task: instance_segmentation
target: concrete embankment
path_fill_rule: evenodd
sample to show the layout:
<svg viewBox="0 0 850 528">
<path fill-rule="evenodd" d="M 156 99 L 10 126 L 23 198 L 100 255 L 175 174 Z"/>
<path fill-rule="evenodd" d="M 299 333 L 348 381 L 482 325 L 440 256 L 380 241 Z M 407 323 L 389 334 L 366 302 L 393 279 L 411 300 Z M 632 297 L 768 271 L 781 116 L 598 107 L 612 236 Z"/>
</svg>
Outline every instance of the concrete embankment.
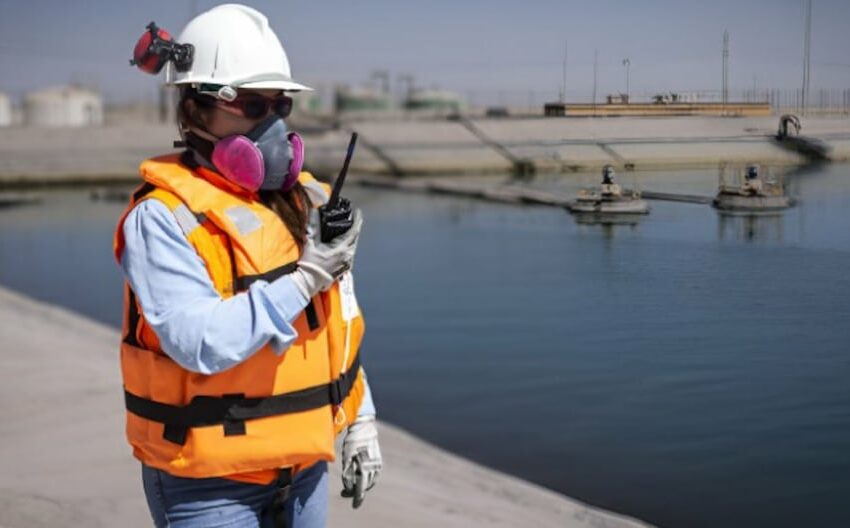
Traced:
<svg viewBox="0 0 850 528">
<path fill-rule="evenodd" d="M 572 172 L 598 169 L 606 164 L 637 170 L 716 166 L 721 162 L 790 165 L 806 163 L 805 158 L 783 147 L 773 139 L 778 123 L 778 118 L 671 117 L 667 118 L 594 118 L 581 119 L 559 118 L 481 119 L 450 121 L 365 121 L 348 123 L 344 130 L 331 132 L 312 144 L 312 161 L 319 172 L 333 173 L 343 157 L 348 130 L 357 130 L 382 156 L 358 152 L 354 169 L 360 172 L 393 173 L 386 160 L 391 160 L 397 172 L 404 174 L 452 174 L 468 172 L 512 172 L 517 160 L 532 165 L 537 172 Z M 803 119 L 803 134 L 822 141 L 831 148 L 830 159 L 837 161 L 850 161 L 850 119 L 844 118 Z"/>
<path fill-rule="evenodd" d="M 129 528 L 151 526 L 141 487 L 139 465 L 131 456 L 123 437 L 123 407 L 117 349 L 118 331 L 61 309 L 0 288 L 0 396 L 6 416 L 0 425 L 0 525 L 4 528 L 70 526 L 119 526 Z M 332 464 L 330 526 L 365 527 L 470 527 L 474 526 L 597 527 L 621 528 L 647 526 L 639 521 L 598 510 L 548 490 L 480 466 L 432 446 L 389 424 L 379 425 L 386 467 L 379 483 L 359 510 L 351 510 L 349 502 L 337 496 L 340 485 L 338 464 Z"/>
<path fill-rule="evenodd" d="M 306 137 L 308 166 L 322 176 L 333 176 L 340 168 L 351 129 L 360 133 L 361 142 L 352 165 L 353 172 L 394 175 L 479 173 L 484 172 L 508 173 L 513 171 L 519 161 L 542 173 L 594 170 L 608 163 L 620 168 L 647 170 L 718 165 L 722 162 L 791 165 L 807 161 L 799 154 L 774 141 L 778 118 L 734 118 L 690 117 L 649 118 L 541 118 L 349 121 L 337 129 L 312 129 Z M 44 129 L 14 128 L 0 129 L 0 187 L 57 181 L 134 181 L 139 162 L 149 156 L 169 152 L 177 135 L 173 125 L 110 126 L 87 129 Z M 818 118 L 803 118 L 803 135 L 822 141 L 831 149 L 828 157 L 834 161 L 850 161 L 850 117 Z"/>
</svg>

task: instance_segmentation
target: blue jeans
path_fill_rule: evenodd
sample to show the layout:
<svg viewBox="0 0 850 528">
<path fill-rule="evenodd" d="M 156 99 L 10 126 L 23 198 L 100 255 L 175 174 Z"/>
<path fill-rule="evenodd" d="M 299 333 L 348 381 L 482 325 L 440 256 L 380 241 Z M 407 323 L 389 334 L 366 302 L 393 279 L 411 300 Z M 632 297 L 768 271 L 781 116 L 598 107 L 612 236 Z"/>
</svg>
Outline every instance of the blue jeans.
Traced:
<svg viewBox="0 0 850 528">
<path fill-rule="evenodd" d="M 275 528 L 273 502 L 280 487 L 280 482 L 263 485 L 244 483 L 222 478 L 186 478 L 173 476 L 163 471 L 142 464 L 143 484 L 149 508 L 156 528 Z M 328 471 L 326 462 L 319 462 L 310 468 L 294 475 L 288 498 L 283 505 L 288 528 L 324 528 L 326 524 L 328 501 Z"/>
</svg>

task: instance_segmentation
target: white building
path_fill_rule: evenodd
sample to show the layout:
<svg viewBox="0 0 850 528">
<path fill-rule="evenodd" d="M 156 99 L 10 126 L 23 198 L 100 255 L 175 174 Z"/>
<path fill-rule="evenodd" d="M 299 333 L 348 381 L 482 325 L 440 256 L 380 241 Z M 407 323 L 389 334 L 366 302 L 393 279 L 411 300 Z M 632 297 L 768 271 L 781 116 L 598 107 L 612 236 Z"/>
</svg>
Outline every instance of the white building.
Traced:
<svg viewBox="0 0 850 528">
<path fill-rule="evenodd" d="M 45 127 L 83 127 L 103 124 L 103 103 L 99 94 L 84 88 L 73 86 L 65 86 L 45 89 L 28 93 L 24 99 L 24 121 L 26 125 Z"/>
<path fill-rule="evenodd" d="M 0 127 L 7 127 L 13 124 L 13 110 L 10 98 L 6 94 L 0 93 Z"/>
</svg>

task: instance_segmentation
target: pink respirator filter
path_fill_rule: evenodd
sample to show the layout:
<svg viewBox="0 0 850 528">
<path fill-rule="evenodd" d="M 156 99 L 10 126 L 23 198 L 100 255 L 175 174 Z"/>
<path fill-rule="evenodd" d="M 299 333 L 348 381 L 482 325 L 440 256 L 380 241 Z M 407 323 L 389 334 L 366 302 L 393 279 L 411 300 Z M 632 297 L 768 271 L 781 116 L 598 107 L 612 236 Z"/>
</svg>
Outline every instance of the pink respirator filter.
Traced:
<svg viewBox="0 0 850 528">
<path fill-rule="evenodd" d="M 264 163 L 262 154 L 255 144 L 245 136 L 239 135 L 233 135 L 222 139 L 216 143 L 212 156 L 212 162 L 226 178 L 244 188 L 253 192 L 258 190 L 263 181 L 264 173 Z"/>
<path fill-rule="evenodd" d="M 299 134 L 293 132 L 288 135 L 288 137 L 292 150 L 292 159 L 289 166 L 289 173 L 282 187 L 283 192 L 291 189 L 297 181 L 298 177 L 302 170 L 305 158 L 304 151 L 304 145 L 303 140 Z"/>
</svg>

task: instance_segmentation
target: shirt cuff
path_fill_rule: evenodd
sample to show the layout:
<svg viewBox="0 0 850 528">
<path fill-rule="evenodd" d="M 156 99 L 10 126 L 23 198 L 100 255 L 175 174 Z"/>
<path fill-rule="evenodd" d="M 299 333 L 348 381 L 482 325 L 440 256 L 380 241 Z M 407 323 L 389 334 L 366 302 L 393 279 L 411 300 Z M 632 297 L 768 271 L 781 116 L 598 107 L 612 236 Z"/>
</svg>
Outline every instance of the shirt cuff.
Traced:
<svg viewBox="0 0 850 528">
<path fill-rule="evenodd" d="M 364 393 L 358 413 L 358 417 L 365 416 L 372 416 L 376 415 L 376 410 L 371 392 L 366 375 L 365 370 L 363 371 L 364 389 Z"/>
</svg>

